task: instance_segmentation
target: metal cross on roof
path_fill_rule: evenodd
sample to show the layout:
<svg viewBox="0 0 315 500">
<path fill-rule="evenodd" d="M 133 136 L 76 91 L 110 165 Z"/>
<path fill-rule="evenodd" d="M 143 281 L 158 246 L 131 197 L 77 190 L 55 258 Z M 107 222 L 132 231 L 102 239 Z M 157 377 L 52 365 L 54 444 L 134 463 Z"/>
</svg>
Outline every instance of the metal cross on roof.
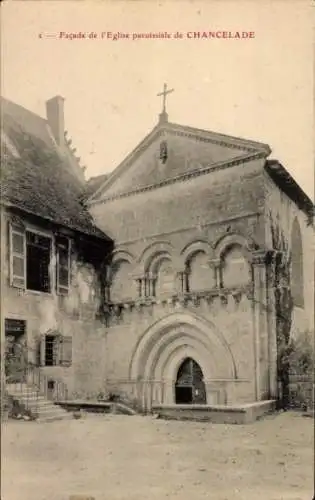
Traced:
<svg viewBox="0 0 315 500">
<path fill-rule="evenodd" d="M 162 92 L 157 94 L 157 96 L 163 96 L 163 106 L 162 113 L 166 113 L 166 96 L 170 93 L 174 91 L 174 89 L 167 89 L 167 85 L 168 84 L 164 83 L 163 91 Z"/>
</svg>

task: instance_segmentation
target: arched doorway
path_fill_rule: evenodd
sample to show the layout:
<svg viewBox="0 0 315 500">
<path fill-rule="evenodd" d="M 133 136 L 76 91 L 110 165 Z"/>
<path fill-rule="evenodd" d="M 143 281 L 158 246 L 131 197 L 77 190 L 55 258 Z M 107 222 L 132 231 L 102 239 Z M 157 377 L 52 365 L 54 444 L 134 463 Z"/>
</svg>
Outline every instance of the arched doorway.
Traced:
<svg viewBox="0 0 315 500">
<path fill-rule="evenodd" d="M 206 404 L 206 391 L 201 368 L 192 358 L 186 358 L 179 367 L 175 384 L 175 404 Z"/>
<path fill-rule="evenodd" d="M 173 312 L 158 320 L 142 334 L 135 348 L 130 361 L 129 370 L 129 377 L 133 384 L 133 397 L 137 398 L 144 409 L 150 410 L 153 405 L 161 404 L 170 405 L 176 403 L 176 384 L 181 366 L 185 360 L 190 359 L 197 361 L 199 368 L 199 377 L 195 376 L 198 369 L 191 370 L 193 374 L 191 387 L 197 389 L 197 391 L 190 390 L 190 403 L 209 404 L 217 400 L 210 384 L 202 382 L 203 377 L 205 382 L 212 380 L 235 380 L 237 376 L 234 358 L 223 336 L 213 323 L 190 312 Z"/>
</svg>

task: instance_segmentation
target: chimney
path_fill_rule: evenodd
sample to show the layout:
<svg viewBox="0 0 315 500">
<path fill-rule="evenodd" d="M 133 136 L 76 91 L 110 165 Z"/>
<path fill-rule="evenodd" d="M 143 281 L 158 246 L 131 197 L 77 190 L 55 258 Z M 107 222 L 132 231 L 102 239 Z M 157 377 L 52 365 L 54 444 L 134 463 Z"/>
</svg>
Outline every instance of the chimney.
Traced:
<svg viewBox="0 0 315 500">
<path fill-rule="evenodd" d="M 65 131 L 64 118 L 64 98 L 60 96 L 55 96 L 46 102 L 46 110 L 47 120 L 55 139 L 57 144 L 60 146 L 64 145 L 65 139 L 64 135 Z"/>
</svg>

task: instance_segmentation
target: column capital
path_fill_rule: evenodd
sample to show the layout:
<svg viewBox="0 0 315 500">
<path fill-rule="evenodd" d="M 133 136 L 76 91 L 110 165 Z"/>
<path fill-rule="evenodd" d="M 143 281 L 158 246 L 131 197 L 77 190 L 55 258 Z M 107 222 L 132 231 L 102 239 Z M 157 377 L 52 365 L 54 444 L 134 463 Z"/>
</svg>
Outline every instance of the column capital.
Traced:
<svg viewBox="0 0 315 500">
<path fill-rule="evenodd" d="M 132 276 L 134 280 L 140 280 L 145 279 L 145 274 L 141 273 L 134 273 Z"/>
<path fill-rule="evenodd" d="M 261 266 L 265 265 L 267 261 L 267 257 L 268 253 L 266 250 L 259 250 L 252 253 L 252 264 L 255 266 Z"/>
<path fill-rule="evenodd" d="M 151 272 L 147 272 L 146 274 L 146 278 L 152 280 L 156 279 L 157 278 L 157 274 Z"/>
<path fill-rule="evenodd" d="M 176 275 L 183 274 L 188 272 L 187 268 L 183 265 L 184 266 L 179 266 L 175 267 L 175 269 L 174 270 Z"/>
<path fill-rule="evenodd" d="M 221 259 L 217 258 L 213 259 L 209 259 L 208 262 L 209 266 L 212 268 L 219 268 L 221 265 Z"/>
</svg>

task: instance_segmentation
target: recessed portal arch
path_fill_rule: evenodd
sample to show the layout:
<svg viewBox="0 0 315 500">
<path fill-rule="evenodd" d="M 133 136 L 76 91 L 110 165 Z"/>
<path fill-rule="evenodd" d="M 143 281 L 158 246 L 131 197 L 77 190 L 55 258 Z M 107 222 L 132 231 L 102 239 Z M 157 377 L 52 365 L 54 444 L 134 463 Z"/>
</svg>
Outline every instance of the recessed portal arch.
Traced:
<svg viewBox="0 0 315 500">
<path fill-rule="evenodd" d="M 176 399 L 175 385 L 177 380 L 179 368 L 186 358 L 191 358 L 198 364 L 202 372 L 202 379 L 205 384 L 206 397 L 208 401 L 208 392 L 212 390 L 210 381 L 214 379 L 229 380 L 235 380 L 237 376 L 234 360 L 230 349 L 224 337 L 214 324 L 202 317 L 187 312 L 178 312 L 169 315 L 159 320 L 146 330 L 140 338 L 133 353 L 129 369 L 130 380 L 135 381 L 139 390 L 138 396 L 144 408 L 150 409 L 152 402 L 159 403 L 174 404 Z"/>
</svg>

